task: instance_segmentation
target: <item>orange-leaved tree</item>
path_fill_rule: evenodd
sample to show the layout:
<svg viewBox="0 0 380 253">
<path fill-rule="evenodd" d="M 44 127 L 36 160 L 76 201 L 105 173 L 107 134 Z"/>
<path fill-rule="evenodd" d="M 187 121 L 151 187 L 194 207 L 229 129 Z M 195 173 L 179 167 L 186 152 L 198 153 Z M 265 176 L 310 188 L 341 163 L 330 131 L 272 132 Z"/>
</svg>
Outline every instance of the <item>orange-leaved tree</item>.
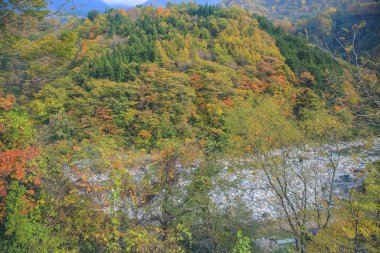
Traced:
<svg viewBox="0 0 380 253">
<path fill-rule="evenodd" d="M 24 185 L 28 190 L 28 196 L 23 197 L 27 203 L 31 203 L 30 199 L 35 192 L 35 186 L 39 185 L 40 181 L 37 172 L 35 164 L 33 164 L 33 160 L 38 156 L 39 152 L 36 146 L 31 145 L 32 139 L 32 132 L 29 127 L 29 124 L 23 115 L 18 112 L 14 109 L 15 98 L 11 95 L 5 95 L 0 92 L 0 223 L 5 216 L 5 204 L 7 193 L 12 181 L 16 181 Z"/>
</svg>

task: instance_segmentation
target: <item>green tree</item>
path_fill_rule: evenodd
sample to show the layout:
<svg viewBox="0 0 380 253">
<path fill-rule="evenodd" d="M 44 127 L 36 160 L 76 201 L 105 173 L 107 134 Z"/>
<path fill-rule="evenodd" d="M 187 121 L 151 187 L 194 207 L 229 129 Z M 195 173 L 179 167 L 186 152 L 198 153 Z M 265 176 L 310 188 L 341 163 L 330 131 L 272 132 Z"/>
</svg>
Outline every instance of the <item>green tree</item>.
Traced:
<svg viewBox="0 0 380 253">
<path fill-rule="evenodd" d="M 232 249 L 232 253 L 251 253 L 251 250 L 250 241 L 249 237 L 244 236 L 241 230 L 239 230 L 237 234 L 237 239 L 238 239 L 235 245 L 233 251 Z"/>
<path fill-rule="evenodd" d="M 89 11 L 87 15 L 87 18 L 91 21 L 93 22 L 95 18 L 99 15 L 99 12 L 96 10 L 91 10 L 93 11 Z"/>
</svg>

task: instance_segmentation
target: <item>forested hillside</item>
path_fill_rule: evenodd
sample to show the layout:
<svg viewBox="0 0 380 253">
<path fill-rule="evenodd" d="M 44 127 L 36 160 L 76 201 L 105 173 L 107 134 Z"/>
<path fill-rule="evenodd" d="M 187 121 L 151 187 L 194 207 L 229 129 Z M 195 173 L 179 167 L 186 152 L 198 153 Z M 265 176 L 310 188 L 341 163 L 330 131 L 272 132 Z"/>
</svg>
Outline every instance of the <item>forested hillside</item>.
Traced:
<svg viewBox="0 0 380 253">
<path fill-rule="evenodd" d="M 379 146 L 379 76 L 375 69 L 348 61 L 314 45 L 303 35 L 297 36 L 261 16 L 237 7 L 225 8 L 213 5 L 171 4 L 168 8 L 140 7 L 127 10 L 109 9 L 103 14 L 91 11 L 86 18 L 67 16 L 64 24 L 46 11 L 47 2 L 30 0 L 18 3 L 2 2 L 0 8 L 0 252 L 272 252 L 379 252 Z M 221 204 L 223 192 L 241 192 L 242 188 L 263 183 L 267 199 L 246 200 L 238 196 Z M 265 247 L 258 240 L 265 237 L 279 239 L 293 238 L 296 243 L 282 249 Z M 262 208 L 251 209 L 256 201 L 263 201 Z"/>
<path fill-rule="evenodd" d="M 227 7 L 238 6 L 243 7 L 249 11 L 264 15 L 273 19 L 287 19 L 293 22 L 300 19 L 307 19 L 312 17 L 321 12 L 326 10 L 330 8 L 341 9 L 345 9 L 349 8 L 354 4 L 359 4 L 361 3 L 366 4 L 369 2 L 374 2 L 376 1 L 358 0 L 297 0 L 252 0 L 254 1 L 246 0 L 226 0 L 221 3 Z"/>
<path fill-rule="evenodd" d="M 358 57 L 363 56 L 371 61 L 371 64 L 361 63 L 368 66 L 375 65 L 379 61 L 380 25 L 380 5 L 379 1 L 373 0 L 350 0 L 338 1 L 334 0 L 320 1 L 309 0 L 297 1 L 291 1 L 287 0 L 281 1 L 244 1 L 226 0 L 221 3 L 221 6 L 231 7 L 232 6 L 239 6 L 244 8 L 250 12 L 265 16 L 288 31 L 297 34 L 303 35 L 310 42 L 317 45 L 325 50 L 342 56 L 346 53 L 346 49 L 355 44 Z M 343 57 L 345 60 L 350 61 L 350 57 Z"/>
</svg>

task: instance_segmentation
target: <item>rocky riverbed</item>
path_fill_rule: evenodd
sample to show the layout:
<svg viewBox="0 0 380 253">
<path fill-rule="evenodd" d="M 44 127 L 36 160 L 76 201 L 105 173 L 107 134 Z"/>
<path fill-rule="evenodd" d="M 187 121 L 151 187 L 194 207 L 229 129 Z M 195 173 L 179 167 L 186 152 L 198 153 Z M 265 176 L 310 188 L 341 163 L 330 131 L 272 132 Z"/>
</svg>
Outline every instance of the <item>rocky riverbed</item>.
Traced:
<svg viewBox="0 0 380 253">
<path fill-rule="evenodd" d="M 376 139 L 369 143 L 362 141 L 343 142 L 335 144 L 324 145 L 317 147 L 305 146 L 301 148 L 292 149 L 287 152 L 281 164 L 286 167 L 286 177 L 289 182 L 289 189 L 294 192 L 292 196 L 296 201 L 302 191 L 297 175 L 301 175 L 308 179 L 308 195 L 313 196 L 317 195 L 321 198 L 325 198 L 326 185 L 332 180 L 332 169 L 335 168 L 333 190 L 336 196 L 344 198 L 350 189 L 360 184 L 365 174 L 361 173 L 366 166 L 380 158 L 380 139 Z M 279 208 L 274 192 L 270 186 L 266 174 L 255 163 L 255 159 L 249 159 L 237 163 L 225 162 L 220 171 L 213 179 L 213 187 L 209 194 L 215 203 L 223 210 L 240 206 L 251 211 L 253 219 L 258 220 L 279 216 L 284 211 Z M 94 185 L 113 185 L 109 180 L 109 173 L 91 172 L 91 161 L 81 161 L 76 163 L 76 169 L 86 168 L 90 174 L 86 174 L 87 181 Z M 184 190 L 189 183 L 193 169 L 183 169 L 183 175 L 176 186 Z M 138 181 L 143 178 L 150 169 L 137 170 L 125 170 Z M 96 203 L 108 203 L 113 190 L 96 195 Z M 63 172 L 74 182 L 79 182 L 79 177 L 69 167 L 65 167 Z M 270 155 L 275 157 L 284 155 L 280 150 L 275 150 Z M 130 200 L 123 200 L 119 206 L 124 206 Z M 157 208 L 153 202 L 151 211 Z M 104 208 L 105 212 L 110 210 L 109 206 Z M 310 198 L 310 204 L 314 200 Z"/>
<path fill-rule="evenodd" d="M 361 173 L 366 166 L 380 158 L 380 139 L 376 139 L 372 143 L 368 144 L 363 141 L 344 142 L 331 145 L 324 145 L 318 148 L 306 146 L 301 149 L 294 149 L 287 153 L 287 157 L 282 162 L 287 167 L 287 171 L 284 177 L 288 182 L 289 191 L 293 191 L 291 196 L 295 202 L 298 198 L 302 198 L 303 189 L 301 185 L 301 180 L 297 178 L 297 175 L 301 175 L 308 180 L 307 194 L 311 203 L 315 201 L 315 189 L 320 198 L 325 198 L 327 185 L 332 182 L 332 176 L 334 166 L 335 168 L 333 188 L 334 195 L 340 198 L 345 198 L 349 190 L 361 184 L 365 174 Z M 277 217 L 284 211 L 279 208 L 275 194 L 269 183 L 268 178 L 262 170 L 256 167 L 254 161 L 246 162 L 246 166 L 239 164 L 238 169 L 234 169 L 232 165 L 226 165 L 224 169 L 216 176 L 214 183 L 214 187 L 210 194 L 213 200 L 222 208 L 227 209 L 233 205 L 243 205 L 252 211 L 253 218 L 257 220 L 273 217 Z M 280 151 L 274 151 L 272 156 L 281 156 Z"/>
</svg>

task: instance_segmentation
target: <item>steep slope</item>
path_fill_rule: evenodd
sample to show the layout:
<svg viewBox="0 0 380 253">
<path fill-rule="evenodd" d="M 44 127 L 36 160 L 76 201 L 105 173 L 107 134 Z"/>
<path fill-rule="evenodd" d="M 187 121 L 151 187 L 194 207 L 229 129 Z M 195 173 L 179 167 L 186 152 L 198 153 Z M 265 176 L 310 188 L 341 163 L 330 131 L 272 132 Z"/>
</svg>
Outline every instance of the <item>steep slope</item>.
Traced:
<svg viewBox="0 0 380 253">
<path fill-rule="evenodd" d="M 220 5 L 224 7 L 239 6 L 253 13 L 267 17 L 283 27 L 287 30 L 303 35 L 312 43 L 320 47 L 343 56 L 346 53 L 345 48 L 351 46 L 354 34 L 355 36 L 355 48 L 358 54 L 369 56 L 374 63 L 378 62 L 379 57 L 378 53 L 378 46 L 380 43 L 380 5 L 379 1 L 373 0 L 346 0 L 342 1 L 332 0 L 323 1 L 309 0 L 298 1 L 286 0 L 273 0 L 267 1 L 257 0 L 253 1 L 235 0 L 225 0 Z M 359 29 L 361 23 L 365 25 Z"/>
<path fill-rule="evenodd" d="M 320 12 L 325 10 L 329 8 L 345 8 L 351 4 L 360 1 L 354 0 L 328 0 L 324 1 L 316 0 L 224 0 L 221 4 L 226 7 L 239 6 L 251 12 L 258 14 L 263 15 L 271 19 L 287 19 L 293 22 L 300 19 L 305 18 L 309 18 Z"/>
<path fill-rule="evenodd" d="M 373 55 L 374 51 L 373 51 L 380 43 L 380 2 L 374 2 L 370 1 L 365 4 L 358 4 L 349 6 L 345 9 L 341 8 L 331 13 L 323 12 L 317 15 L 313 18 L 300 25 L 299 31 L 307 29 L 310 40 L 320 45 L 328 45 L 331 50 L 344 53 L 345 49 L 341 46 L 349 46 L 352 42 L 354 34 L 355 32 L 355 47 L 358 53 L 364 54 L 362 53 Z M 360 24 L 364 24 L 361 27 Z M 341 43 L 337 43 L 338 40 Z"/>
<path fill-rule="evenodd" d="M 210 149 L 224 149 L 229 138 L 224 119 L 234 100 L 247 94 L 269 92 L 287 95 L 295 81 L 295 77 L 271 37 L 259 28 L 256 20 L 251 18 L 242 10 L 229 11 L 210 7 L 206 10 L 207 16 L 197 15 L 204 9 L 197 6 L 190 6 L 185 8 L 173 9 L 162 9 L 136 8 L 125 13 L 117 10 L 98 17 L 93 22 L 87 21 L 79 29 L 83 35 L 77 55 L 76 67 L 69 77 L 80 82 L 71 87 L 60 87 L 66 94 L 81 93 L 82 99 L 71 101 L 63 110 L 74 112 L 68 117 L 78 131 L 74 131 L 77 139 L 79 135 L 88 136 L 93 131 L 103 134 L 112 134 L 122 136 L 126 142 L 137 147 L 150 149 L 155 147 L 168 138 L 201 138 Z M 47 93 L 44 89 L 37 96 L 38 103 L 43 103 L 56 92 Z M 109 122 L 90 117 L 93 113 L 111 117 Z M 86 117 L 91 127 L 82 128 L 81 123 Z M 54 130 L 49 134 L 52 141 L 58 137 Z"/>
</svg>

